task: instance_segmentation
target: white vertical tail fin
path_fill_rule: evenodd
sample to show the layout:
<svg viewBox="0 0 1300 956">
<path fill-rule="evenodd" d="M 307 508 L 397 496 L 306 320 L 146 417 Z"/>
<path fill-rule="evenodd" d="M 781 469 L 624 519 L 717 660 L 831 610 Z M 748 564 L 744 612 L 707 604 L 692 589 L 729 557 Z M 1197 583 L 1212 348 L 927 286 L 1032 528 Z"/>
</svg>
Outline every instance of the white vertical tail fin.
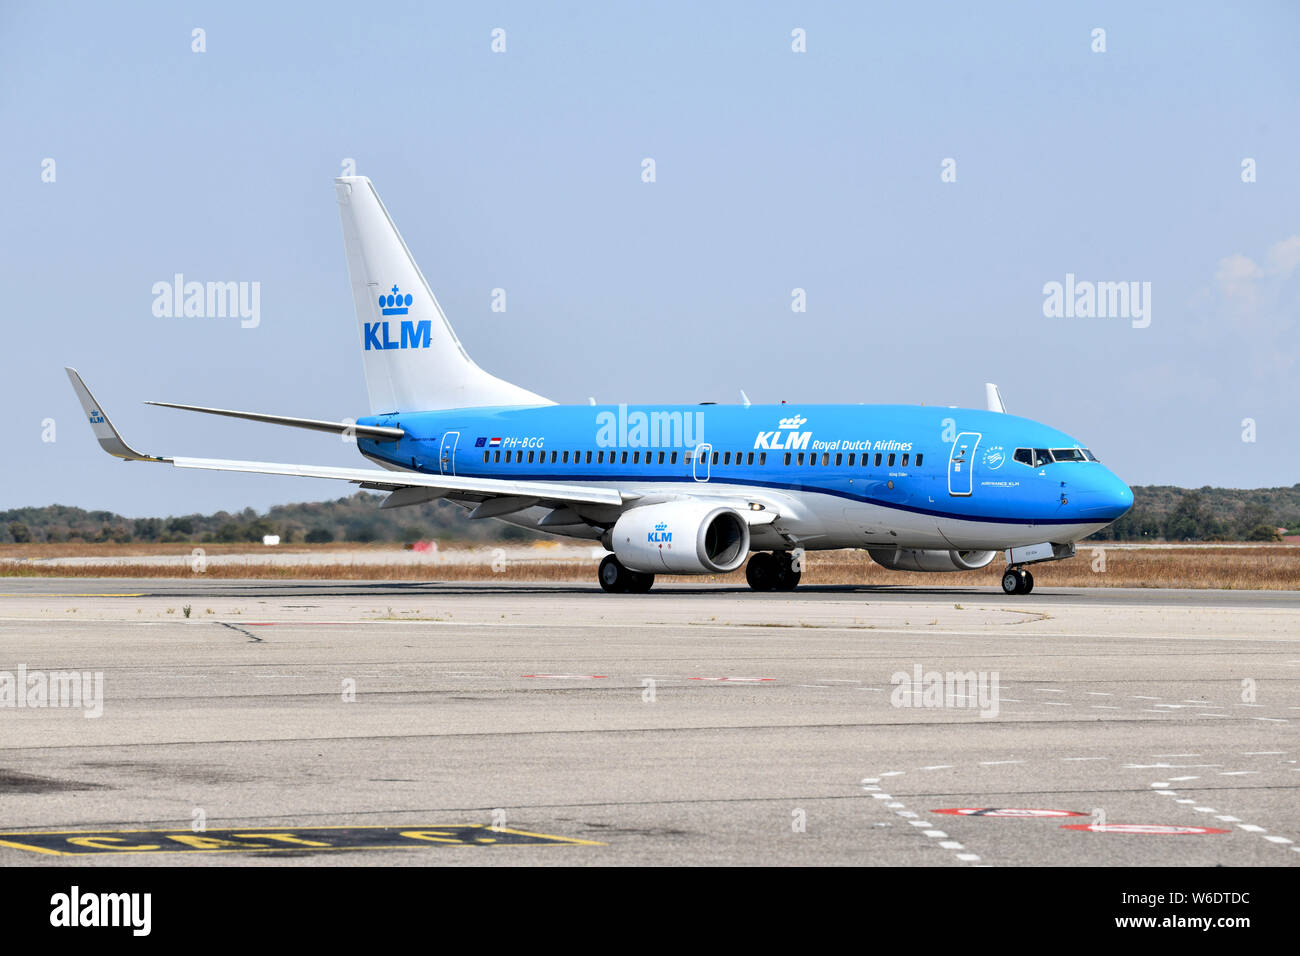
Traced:
<svg viewBox="0 0 1300 956">
<path fill-rule="evenodd" d="M 469 407 L 553 404 L 549 400 L 483 371 L 468 357 L 368 177 L 343 177 L 335 180 L 371 409 L 373 414 Z"/>
</svg>

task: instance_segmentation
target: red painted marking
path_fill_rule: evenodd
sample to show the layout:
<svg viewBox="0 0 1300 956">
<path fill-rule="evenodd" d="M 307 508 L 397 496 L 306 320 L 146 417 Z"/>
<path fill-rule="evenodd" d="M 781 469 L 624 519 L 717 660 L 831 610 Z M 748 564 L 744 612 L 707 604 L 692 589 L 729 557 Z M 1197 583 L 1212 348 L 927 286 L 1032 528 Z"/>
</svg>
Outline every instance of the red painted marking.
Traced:
<svg viewBox="0 0 1300 956">
<path fill-rule="evenodd" d="M 945 808 L 931 810 L 935 813 L 953 815 L 1025 818 L 1060 817 L 1074 817 L 1087 816 L 1079 812 L 1051 809 L 999 808 Z"/>
<path fill-rule="evenodd" d="M 1064 825 L 1060 828 L 1075 830 L 1104 833 L 1119 833 L 1149 835 L 1161 834 L 1180 835 L 1198 835 L 1231 833 L 1231 830 L 1204 827 L 1165 825 L 1107 824 L 1076 824 L 1074 825 Z"/>
<path fill-rule="evenodd" d="M 548 674 L 527 674 L 522 677 L 527 678 L 552 679 L 608 679 L 607 675 L 570 675 Z"/>
</svg>

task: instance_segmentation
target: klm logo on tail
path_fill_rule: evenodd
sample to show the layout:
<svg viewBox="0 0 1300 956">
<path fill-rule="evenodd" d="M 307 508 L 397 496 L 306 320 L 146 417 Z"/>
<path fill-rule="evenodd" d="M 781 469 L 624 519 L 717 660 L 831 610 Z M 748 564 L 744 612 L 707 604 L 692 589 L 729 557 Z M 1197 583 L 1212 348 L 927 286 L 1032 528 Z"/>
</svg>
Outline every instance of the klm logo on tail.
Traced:
<svg viewBox="0 0 1300 956">
<path fill-rule="evenodd" d="M 364 350 L 382 350 L 416 348 L 429 348 L 431 343 L 431 320 L 403 320 L 392 324 L 400 326 L 397 339 L 392 338 L 389 321 L 369 322 L 364 323 Z M 407 315 L 413 302 L 413 294 L 401 294 L 398 286 L 394 285 L 390 294 L 380 295 L 377 300 L 383 316 L 396 316 Z"/>
</svg>

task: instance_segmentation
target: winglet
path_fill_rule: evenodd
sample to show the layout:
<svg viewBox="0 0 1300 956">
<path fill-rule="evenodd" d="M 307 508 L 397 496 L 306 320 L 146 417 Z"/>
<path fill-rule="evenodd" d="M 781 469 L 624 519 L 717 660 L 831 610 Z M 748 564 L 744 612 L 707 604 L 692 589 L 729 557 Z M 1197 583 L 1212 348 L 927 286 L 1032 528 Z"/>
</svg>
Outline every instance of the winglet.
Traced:
<svg viewBox="0 0 1300 956">
<path fill-rule="evenodd" d="M 66 372 L 101 447 L 111 455 L 125 460 L 166 461 L 171 460 L 139 453 L 126 443 L 74 368 L 65 367 Z"/>
<path fill-rule="evenodd" d="M 985 383 L 987 410 L 1000 413 L 1006 413 L 1005 407 L 997 385 L 992 383 Z"/>
</svg>

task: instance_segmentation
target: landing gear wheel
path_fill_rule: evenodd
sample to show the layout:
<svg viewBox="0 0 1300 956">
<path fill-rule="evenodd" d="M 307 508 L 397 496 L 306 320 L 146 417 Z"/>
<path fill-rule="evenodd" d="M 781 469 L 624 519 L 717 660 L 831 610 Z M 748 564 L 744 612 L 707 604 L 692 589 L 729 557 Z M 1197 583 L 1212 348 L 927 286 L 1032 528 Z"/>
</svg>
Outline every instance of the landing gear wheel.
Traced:
<svg viewBox="0 0 1300 956">
<path fill-rule="evenodd" d="M 631 577 L 626 588 L 627 593 L 643 594 L 649 592 L 655 580 L 655 575 L 650 573 L 629 571 L 624 571 Z"/>
<path fill-rule="evenodd" d="M 1008 569 L 1004 574 L 1002 578 L 1002 587 L 1005 593 L 1009 595 L 1021 593 L 1021 580 L 1019 571 L 1012 569 Z"/>
<path fill-rule="evenodd" d="M 746 579 L 751 589 L 760 592 L 773 591 L 777 587 L 779 572 L 779 567 L 774 555 L 764 552 L 754 553 L 746 567 Z"/>
<path fill-rule="evenodd" d="M 622 565 L 613 554 L 606 556 L 601 562 L 598 569 L 598 580 L 603 590 L 609 593 L 625 593 L 628 589 L 632 573 Z"/>
<path fill-rule="evenodd" d="M 1032 573 L 1028 571 L 1021 571 L 1024 577 L 1023 594 L 1028 594 L 1032 592 L 1034 585 L 1034 579 Z"/>
<path fill-rule="evenodd" d="M 778 552 L 773 555 L 777 565 L 777 578 L 774 590 L 787 592 L 795 590 L 801 578 L 801 570 L 796 570 L 793 555 L 789 552 Z"/>
</svg>

